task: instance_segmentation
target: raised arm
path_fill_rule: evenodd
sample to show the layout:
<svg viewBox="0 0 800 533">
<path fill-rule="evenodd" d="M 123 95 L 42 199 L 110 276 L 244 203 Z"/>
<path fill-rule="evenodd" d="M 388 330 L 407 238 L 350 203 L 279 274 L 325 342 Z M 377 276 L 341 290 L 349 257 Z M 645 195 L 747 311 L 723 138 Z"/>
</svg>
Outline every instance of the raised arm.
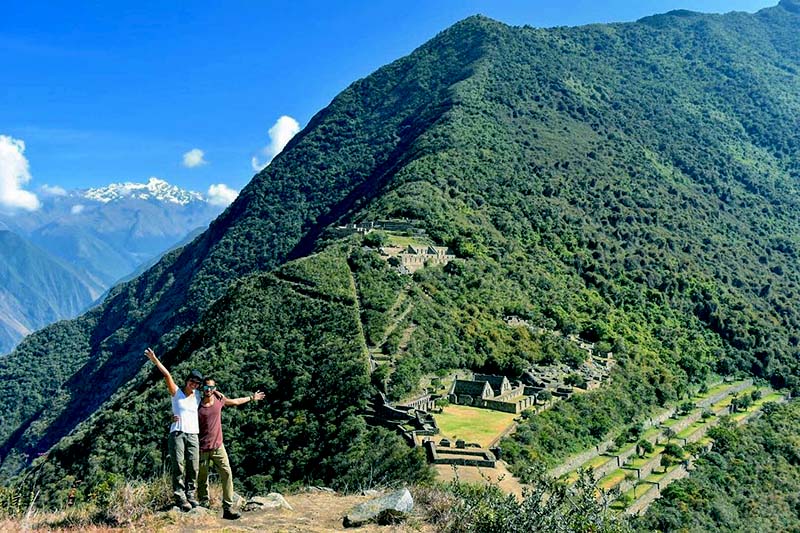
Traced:
<svg viewBox="0 0 800 533">
<path fill-rule="evenodd" d="M 146 356 L 158 369 L 161 372 L 165 379 L 170 395 L 173 396 L 177 393 L 178 388 L 173 379 L 171 375 L 164 365 L 159 361 L 152 349 L 148 347 L 144 352 Z"/>
<path fill-rule="evenodd" d="M 257 401 L 261 400 L 265 397 L 265 393 L 261 391 L 257 391 L 257 392 L 250 396 L 243 397 L 231 399 L 223 396 L 225 406 L 238 406 L 242 405 L 251 401 Z"/>
</svg>

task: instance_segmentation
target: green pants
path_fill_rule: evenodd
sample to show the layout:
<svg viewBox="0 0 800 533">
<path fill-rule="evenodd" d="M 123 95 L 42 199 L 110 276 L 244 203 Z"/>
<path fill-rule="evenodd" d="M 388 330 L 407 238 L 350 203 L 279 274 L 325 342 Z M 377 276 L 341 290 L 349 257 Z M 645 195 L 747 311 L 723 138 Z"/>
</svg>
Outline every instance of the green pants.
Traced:
<svg viewBox="0 0 800 533">
<path fill-rule="evenodd" d="M 234 491 L 232 473 L 228 457 L 223 444 L 218 449 L 200 452 L 200 462 L 198 482 L 198 494 L 201 502 L 208 502 L 208 480 L 209 466 L 213 464 L 220 477 L 220 481 L 222 486 L 222 501 L 223 509 L 227 510 L 232 508 L 234 501 Z"/>
<path fill-rule="evenodd" d="M 178 431 L 170 432 L 168 444 L 171 467 L 171 477 L 173 493 L 175 502 L 179 505 L 187 501 L 196 501 L 196 485 L 199 463 L 199 436 Z"/>
</svg>

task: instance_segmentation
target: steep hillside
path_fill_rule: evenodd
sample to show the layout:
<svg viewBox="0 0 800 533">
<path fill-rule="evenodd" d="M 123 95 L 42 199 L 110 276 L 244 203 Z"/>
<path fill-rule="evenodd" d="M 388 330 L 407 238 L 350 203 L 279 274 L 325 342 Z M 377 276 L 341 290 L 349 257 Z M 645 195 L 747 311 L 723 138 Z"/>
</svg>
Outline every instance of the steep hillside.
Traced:
<svg viewBox="0 0 800 533">
<path fill-rule="evenodd" d="M 55 321 L 74 317 L 119 281 L 133 278 L 157 261 L 163 253 L 186 240 L 188 235 L 197 236 L 224 209 L 199 193 L 184 190 L 152 177 L 147 184 L 127 183 L 92 189 L 53 192 L 48 190 L 41 191 L 41 206 L 39 210 L 0 213 L 0 223 L 58 263 L 52 277 L 68 268 L 81 284 L 90 288 L 91 297 L 76 309 L 67 291 L 63 300 L 58 298 L 58 292 L 50 292 L 48 304 L 35 303 L 41 296 L 34 283 L 29 282 L 23 286 L 0 282 L 0 290 L 14 293 L 14 300 L 30 300 L 30 305 L 16 305 L 9 302 L 3 307 L 4 323 L 15 326 L 4 328 L 4 340 L 0 341 L 0 354 L 7 353 L 27 334 Z M 44 273 L 33 269 L 31 281 Z M 41 316 L 43 307 L 52 308 L 45 317 Z M 63 284 L 65 291 L 69 290 L 69 284 Z"/>
<path fill-rule="evenodd" d="M 83 311 L 100 295 L 100 288 L 81 278 L 79 274 L 55 257 L 40 249 L 21 237 L 9 231 L 0 229 L 0 249 L 4 250 L 0 258 L 0 354 L 6 353 L 25 335 L 43 326 L 64 318 L 71 318 Z"/>
<path fill-rule="evenodd" d="M 800 528 L 800 521 L 798 493 L 800 489 L 800 450 L 796 430 L 800 417 L 800 404 L 794 402 L 782 406 L 774 405 L 767 409 L 766 416 L 740 430 L 735 430 L 733 424 L 714 429 L 715 450 L 699 460 L 690 478 L 679 481 L 665 490 L 663 496 L 635 524 L 637 531 L 792 531 Z"/>
<path fill-rule="evenodd" d="M 368 361 L 358 314 L 358 301 L 346 249 L 337 248 L 292 263 L 272 274 L 255 275 L 237 283 L 207 311 L 206 318 L 184 335 L 175 348 L 162 357 L 177 380 L 195 368 L 214 378 L 226 394 L 237 396 L 260 389 L 266 393 L 267 400 L 244 409 L 225 409 L 226 443 L 235 468 L 249 491 L 263 492 L 300 481 L 307 484 L 334 482 L 338 488 L 355 488 L 371 477 L 374 483 L 382 484 L 399 479 L 423 479 L 427 476 L 422 451 L 409 449 L 397 435 L 381 428 L 368 429 L 360 415 L 370 394 Z M 45 458 L 35 462 L 35 476 L 48 490 L 48 501 L 61 506 L 77 478 L 88 487 L 115 483 L 120 477 L 148 478 L 161 469 L 166 449 L 161 445 L 170 421 L 165 410 L 170 402 L 161 376 L 148 364 L 132 384 L 121 389 L 79 429 L 56 445 Z"/>
<path fill-rule="evenodd" d="M 470 75 L 472 62 L 479 56 L 483 34 L 464 27 L 421 49 L 415 56 L 403 59 L 352 85 L 315 117 L 284 151 L 241 192 L 237 200 L 195 241 L 183 249 L 170 254 L 140 277 L 115 288 L 90 318 L 81 319 L 83 335 L 68 349 L 42 352 L 42 344 L 52 333 L 46 330 L 32 336 L 0 364 L 0 380 L 9 385 L 11 395 L 20 400 L 5 413 L 0 431 L 1 452 L 5 469 L 14 471 L 18 465 L 50 447 L 89 415 L 142 368 L 141 348 L 151 343 L 159 352 L 174 346 L 180 334 L 197 322 L 203 311 L 221 295 L 232 280 L 255 271 L 271 269 L 291 254 L 298 256 L 314 242 L 312 238 L 301 242 L 302 237 L 314 234 L 370 196 L 413 151 L 409 148 L 418 136 L 449 107 L 449 86 Z M 50 364 L 79 370 L 66 381 L 42 381 L 37 378 Z M 60 390 L 59 401 L 44 403 L 42 399 L 54 389 Z"/>
<path fill-rule="evenodd" d="M 263 413 L 237 414 L 231 441 L 251 445 L 234 463 L 266 486 L 307 479 L 355 482 L 361 453 L 378 473 L 396 461 L 414 466 L 401 448 L 373 444 L 389 436 L 365 428 L 356 413 L 368 392 L 365 346 L 377 346 L 396 363 L 391 373 L 372 373 L 372 385 L 397 398 L 414 391 L 422 374 L 460 367 L 518 375 L 532 362 L 569 357 L 564 345 L 553 346 L 552 335 L 508 326 L 504 317 L 515 314 L 545 331 L 575 333 L 614 353 L 619 365 L 611 387 L 570 401 L 523 424 L 514 442 L 517 467 L 539 460 L 551 461 L 594 443 L 653 406 L 680 398 L 714 374 L 748 373 L 782 387 L 798 388 L 798 312 L 792 302 L 800 288 L 798 203 L 800 92 L 800 16 L 794 1 L 754 14 L 704 15 L 682 11 L 646 18 L 636 23 L 553 29 L 513 28 L 475 16 L 447 30 L 409 56 L 352 85 L 331 103 L 200 237 L 135 280 L 116 288 L 99 310 L 75 323 L 87 331 L 76 352 L 56 351 L 54 360 L 80 370 L 59 387 L 64 401 L 41 403 L 41 387 L 14 388 L 19 381 L 38 375 L 36 355 L 45 337 L 27 341 L 0 369 L 0 378 L 25 400 L 3 416 L 4 466 L 8 472 L 78 428 L 35 466 L 62 497 L 74 479 L 86 480 L 85 491 L 109 475 L 148 475 L 159 463 L 159 428 L 136 432 L 157 414 L 154 373 L 143 369 L 142 347 L 154 342 L 180 372 L 194 365 L 225 377 L 234 390 L 249 387 L 247 376 L 263 383 L 275 400 Z M 363 250 L 356 238 L 340 242 L 325 230 L 336 221 L 365 221 L 405 217 L 438 243 L 450 246 L 459 259 L 401 278 L 372 249 Z M 307 433 L 318 446 L 304 446 L 297 437 Z M 244 279 L 225 293 L 229 281 L 262 271 Z M 376 449 L 392 450 L 386 458 L 369 454 Z M 111 402 L 87 420 L 108 397 Z"/>
</svg>

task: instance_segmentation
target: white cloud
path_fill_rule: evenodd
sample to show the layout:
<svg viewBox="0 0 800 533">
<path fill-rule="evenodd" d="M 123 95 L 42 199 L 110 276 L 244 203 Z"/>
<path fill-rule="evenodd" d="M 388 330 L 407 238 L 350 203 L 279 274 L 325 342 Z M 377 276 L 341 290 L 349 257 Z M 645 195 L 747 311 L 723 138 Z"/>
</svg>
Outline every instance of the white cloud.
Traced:
<svg viewBox="0 0 800 533">
<path fill-rule="evenodd" d="M 258 171 L 263 170 L 283 149 L 286 145 L 300 130 L 299 124 L 293 117 L 282 115 L 268 131 L 270 143 L 261 150 L 261 154 L 267 158 L 265 162 L 260 162 L 258 157 L 252 157 L 251 162 L 253 170 Z"/>
<path fill-rule="evenodd" d="M 70 211 L 72 215 L 77 215 L 83 212 L 85 208 L 85 206 L 81 204 L 77 204 L 73 206 L 72 207 Z"/>
<path fill-rule="evenodd" d="M 204 151 L 197 148 L 195 148 L 183 154 L 183 166 L 188 168 L 192 168 L 200 166 L 207 164 L 207 162 L 204 158 Z"/>
<path fill-rule="evenodd" d="M 209 204 L 220 206 L 226 206 L 230 204 L 235 200 L 239 193 L 240 192 L 230 188 L 224 184 L 212 184 L 209 188 L 207 194 Z"/>
<path fill-rule="evenodd" d="M 4 135 L 0 135 L 0 207 L 15 209 L 19 208 L 31 211 L 40 208 L 40 203 L 36 195 L 21 188 L 31 180 L 28 161 L 24 155 L 25 145 L 23 141 Z"/>
<path fill-rule="evenodd" d="M 67 196 L 67 191 L 63 187 L 57 186 L 52 186 L 45 184 L 40 187 L 41 193 L 52 196 Z"/>
</svg>

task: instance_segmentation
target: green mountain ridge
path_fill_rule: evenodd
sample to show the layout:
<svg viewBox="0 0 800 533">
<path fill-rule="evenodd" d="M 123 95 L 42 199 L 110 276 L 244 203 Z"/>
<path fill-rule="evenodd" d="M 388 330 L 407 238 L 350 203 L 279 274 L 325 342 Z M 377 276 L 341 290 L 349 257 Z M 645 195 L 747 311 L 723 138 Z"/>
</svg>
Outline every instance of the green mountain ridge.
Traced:
<svg viewBox="0 0 800 533">
<path fill-rule="evenodd" d="M 51 334 L 47 329 L 29 336 L 7 360 L 0 362 L 0 380 L 10 384 L 13 395 L 21 400 L 6 415 L 0 429 L 2 462 L 12 471 L 19 466 L 19 457 L 33 457 L 56 442 L 90 414 L 142 368 L 141 347 L 152 343 L 157 349 L 173 346 L 179 337 L 223 291 L 231 280 L 254 271 L 269 270 L 289 255 L 319 217 L 331 217 L 344 212 L 353 199 L 352 190 L 393 164 L 390 159 L 399 143 L 408 143 L 417 129 L 412 114 L 426 108 L 427 99 L 405 85 L 416 85 L 423 78 L 415 76 L 406 59 L 384 68 L 370 78 L 355 83 L 310 121 L 309 125 L 292 140 L 281 155 L 240 193 L 239 197 L 201 236 L 182 250 L 171 253 L 141 277 L 113 288 L 105 302 L 90 314 L 77 320 L 88 335 L 82 352 L 52 350 L 45 355 L 40 348 Z M 446 90 L 439 78 L 463 76 L 472 48 L 462 54 L 455 49 L 447 50 L 449 57 L 434 54 L 423 62 L 433 86 Z M 23 387 L 42 368 L 55 363 L 78 372 L 68 381 Z M 390 115 L 383 99 L 373 97 L 375 84 L 399 102 Z M 41 411 L 46 394 L 53 389 L 63 390 L 62 401 Z M 35 419 L 38 435 L 20 436 L 17 428 L 30 426 Z M 436 98 L 427 113 L 437 115 L 441 98 Z M 398 73 L 406 73 L 410 80 L 403 85 L 395 81 Z M 329 153 L 334 145 L 343 147 L 337 158 Z M 315 188 L 307 187 L 308 180 L 315 180 Z M 286 157 L 290 153 L 302 154 L 297 158 Z M 44 356 L 59 362 L 43 361 Z M 452 72 L 444 68 L 450 62 Z"/>
<path fill-rule="evenodd" d="M 503 317 L 514 314 L 544 328 L 579 334 L 616 355 L 619 367 L 609 388 L 571 400 L 521 426 L 512 457 L 519 468 L 536 459 L 550 462 L 598 441 L 654 406 L 678 400 L 713 374 L 749 373 L 780 387 L 798 388 L 798 315 L 791 302 L 799 289 L 797 204 L 800 136 L 800 60 L 795 3 L 785 2 L 755 14 L 699 15 L 673 12 L 632 23 L 554 29 L 512 28 L 478 15 L 460 22 L 408 56 L 353 84 L 317 115 L 204 234 L 139 277 L 114 289 L 101 307 L 78 320 L 34 334 L 0 366 L 0 378 L 23 400 L 3 415 L 0 434 L 4 473 L 11 474 L 54 445 L 47 457 L 32 464 L 54 505 L 81 479 L 83 497 L 114 476 L 146 476 L 161 464 L 166 412 L 163 385 L 141 355 L 144 345 L 155 344 L 177 376 L 196 365 L 230 390 L 268 389 L 266 408 L 233 413 L 226 423 L 238 478 L 248 475 L 248 490 L 315 481 L 353 486 L 371 471 L 387 481 L 424 475 L 420 457 L 385 431 L 366 427 L 359 415 L 373 391 L 383 389 L 394 399 L 414 392 L 422 375 L 457 367 L 518 376 L 531 362 L 568 357 L 568 348 L 522 328 L 509 328 Z M 428 267 L 404 279 L 357 239 L 335 240 L 325 231 L 336 222 L 410 218 L 436 242 L 450 246 L 459 258 L 444 267 Z M 400 321 L 380 349 L 396 361 L 393 373 L 369 376 L 366 352 L 394 320 Z M 44 363 L 62 370 L 53 387 L 35 385 Z M 58 336 L 71 338 L 72 347 L 44 352 Z M 411 308 L 402 318 L 393 308 L 403 293 Z M 402 348 L 402 331 L 412 332 Z"/>
</svg>

